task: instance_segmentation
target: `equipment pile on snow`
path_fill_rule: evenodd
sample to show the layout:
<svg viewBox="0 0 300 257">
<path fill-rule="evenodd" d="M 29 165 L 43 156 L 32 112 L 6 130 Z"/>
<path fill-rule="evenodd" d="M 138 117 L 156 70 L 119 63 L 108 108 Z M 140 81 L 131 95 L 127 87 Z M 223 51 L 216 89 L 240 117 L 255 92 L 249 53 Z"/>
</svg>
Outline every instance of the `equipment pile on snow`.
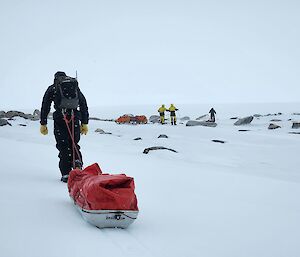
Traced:
<svg viewBox="0 0 300 257">
<path fill-rule="evenodd" d="M 145 115 L 139 115 L 135 116 L 131 114 L 126 114 L 122 116 L 120 116 L 117 120 L 116 118 L 116 123 L 121 124 L 146 124 L 148 121 Z"/>
<path fill-rule="evenodd" d="M 138 212 L 137 199 L 134 191 L 135 187 L 134 183 L 134 179 L 123 174 L 113 175 L 107 174 L 103 174 L 98 164 L 96 163 L 82 170 L 78 169 L 71 170 L 68 181 L 68 188 L 70 196 L 74 202 L 75 205 L 86 221 L 99 228 L 115 227 L 122 228 L 126 228 L 137 218 Z"/>
</svg>

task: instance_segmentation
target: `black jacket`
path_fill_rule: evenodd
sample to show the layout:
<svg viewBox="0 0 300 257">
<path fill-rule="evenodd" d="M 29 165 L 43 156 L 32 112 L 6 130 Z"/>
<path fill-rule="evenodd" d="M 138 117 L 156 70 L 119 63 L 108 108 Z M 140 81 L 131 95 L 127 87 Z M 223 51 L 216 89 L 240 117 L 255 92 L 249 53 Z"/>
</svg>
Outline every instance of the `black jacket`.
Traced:
<svg viewBox="0 0 300 257">
<path fill-rule="evenodd" d="M 47 117 L 50 111 L 52 102 L 54 102 L 54 107 L 56 111 L 55 111 L 53 115 L 53 119 L 63 119 L 62 110 L 58 108 L 58 106 L 60 102 L 60 94 L 56 94 L 56 87 L 54 83 L 53 85 L 49 86 L 44 95 L 41 110 L 40 124 L 42 125 L 46 125 L 47 123 Z M 79 110 L 75 110 L 75 118 L 79 119 L 83 124 L 88 124 L 89 116 L 87 103 L 85 98 L 79 88 L 78 87 L 79 93 L 78 95 L 79 99 Z"/>
</svg>

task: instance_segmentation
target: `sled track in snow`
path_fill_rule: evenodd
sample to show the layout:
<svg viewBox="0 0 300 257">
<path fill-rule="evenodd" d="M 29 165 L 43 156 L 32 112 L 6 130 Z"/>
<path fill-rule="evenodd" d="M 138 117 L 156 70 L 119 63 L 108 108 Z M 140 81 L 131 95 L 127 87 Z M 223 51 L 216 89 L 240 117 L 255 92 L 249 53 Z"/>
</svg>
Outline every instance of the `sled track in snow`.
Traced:
<svg viewBox="0 0 300 257">
<path fill-rule="evenodd" d="M 138 240 L 131 233 L 125 229 L 100 229 L 103 234 L 108 237 L 113 244 L 121 251 L 123 256 L 125 257 L 129 256 L 133 257 L 137 256 L 138 257 L 153 257 L 157 256 L 157 255 L 153 253 Z"/>
</svg>

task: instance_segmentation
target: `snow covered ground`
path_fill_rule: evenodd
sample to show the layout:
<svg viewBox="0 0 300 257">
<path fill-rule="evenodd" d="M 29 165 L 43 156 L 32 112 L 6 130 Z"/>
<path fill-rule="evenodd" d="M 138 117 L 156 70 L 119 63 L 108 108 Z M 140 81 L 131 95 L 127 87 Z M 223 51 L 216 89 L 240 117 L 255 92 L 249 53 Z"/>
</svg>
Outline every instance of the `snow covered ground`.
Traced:
<svg viewBox="0 0 300 257">
<path fill-rule="evenodd" d="M 0 256 L 7 257 L 105 256 L 120 257 L 164 256 L 247 257 L 293 257 L 300 256 L 299 240 L 300 236 L 300 182 L 299 159 L 300 135 L 288 133 L 297 130 L 291 128 L 292 120 L 300 120 L 300 116 L 292 115 L 293 112 L 299 112 L 299 104 L 281 104 L 283 105 L 216 106 L 218 124 L 217 128 L 197 127 L 186 127 L 184 123 L 176 126 L 153 124 L 131 126 L 127 125 L 120 125 L 110 122 L 90 121 L 89 134 L 80 140 L 86 166 L 97 161 L 104 172 L 113 173 L 125 173 L 135 178 L 136 188 L 140 211 L 138 219 L 127 230 L 113 229 L 97 229 L 84 221 L 74 207 L 68 195 L 66 184 L 59 181 L 60 173 L 57 167 L 58 160 L 53 133 L 53 122 L 49 120 L 49 136 L 42 136 L 39 132 L 39 122 L 27 121 L 19 118 L 12 122 L 12 126 L 0 127 L 1 163 L 0 196 Z M 141 109 L 133 106 L 113 109 L 107 107 L 91 109 L 91 116 L 103 118 L 115 118 L 124 113 L 136 112 L 134 114 L 156 114 L 147 107 Z M 264 114 L 282 112 L 284 115 L 255 118 L 251 124 L 241 127 L 233 126 L 234 121 L 229 117 L 249 115 L 257 113 Z M 195 118 L 207 112 L 207 108 L 192 106 L 179 107 L 181 117 L 188 115 Z M 175 149 L 178 153 L 167 151 L 152 151 L 147 155 L 142 153 L 144 149 L 153 146 L 163 146 Z M 267 130 L 270 120 L 275 118 L 283 121 L 277 122 L 283 128 L 275 130 Z M 94 132 L 98 127 L 113 135 L 102 135 Z M 225 140 L 226 144 L 214 143 L 212 139 Z M 160 134 L 167 134 L 169 139 L 157 139 Z M 142 137 L 141 141 L 133 141 L 137 137 Z M 251 130 L 240 133 L 239 129 Z M 26 127 L 17 125 L 26 123 Z"/>
</svg>

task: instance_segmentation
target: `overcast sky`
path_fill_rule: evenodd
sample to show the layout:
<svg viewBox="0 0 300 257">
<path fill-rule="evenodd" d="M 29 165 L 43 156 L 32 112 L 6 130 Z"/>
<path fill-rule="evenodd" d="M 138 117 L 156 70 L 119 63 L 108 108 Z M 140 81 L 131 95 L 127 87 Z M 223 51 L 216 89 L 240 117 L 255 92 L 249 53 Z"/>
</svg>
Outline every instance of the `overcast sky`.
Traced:
<svg viewBox="0 0 300 257">
<path fill-rule="evenodd" d="M 238 1 L 210 0 L 205 1 L 195 0 L 166 1 L 162 0 L 137 1 L 65 0 L 34 1 L 26 0 L 1 0 L 0 5 L 1 56 L 0 65 L 0 90 L 1 96 L 0 109 L 26 107 L 40 107 L 42 97 L 46 89 L 53 81 L 53 74 L 58 70 L 63 70 L 73 77 L 78 70 L 80 86 L 90 105 L 150 103 L 156 104 L 185 103 L 256 102 L 299 101 L 300 91 L 300 1 L 295 0 L 275 1 L 258 0 Z"/>
</svg>

